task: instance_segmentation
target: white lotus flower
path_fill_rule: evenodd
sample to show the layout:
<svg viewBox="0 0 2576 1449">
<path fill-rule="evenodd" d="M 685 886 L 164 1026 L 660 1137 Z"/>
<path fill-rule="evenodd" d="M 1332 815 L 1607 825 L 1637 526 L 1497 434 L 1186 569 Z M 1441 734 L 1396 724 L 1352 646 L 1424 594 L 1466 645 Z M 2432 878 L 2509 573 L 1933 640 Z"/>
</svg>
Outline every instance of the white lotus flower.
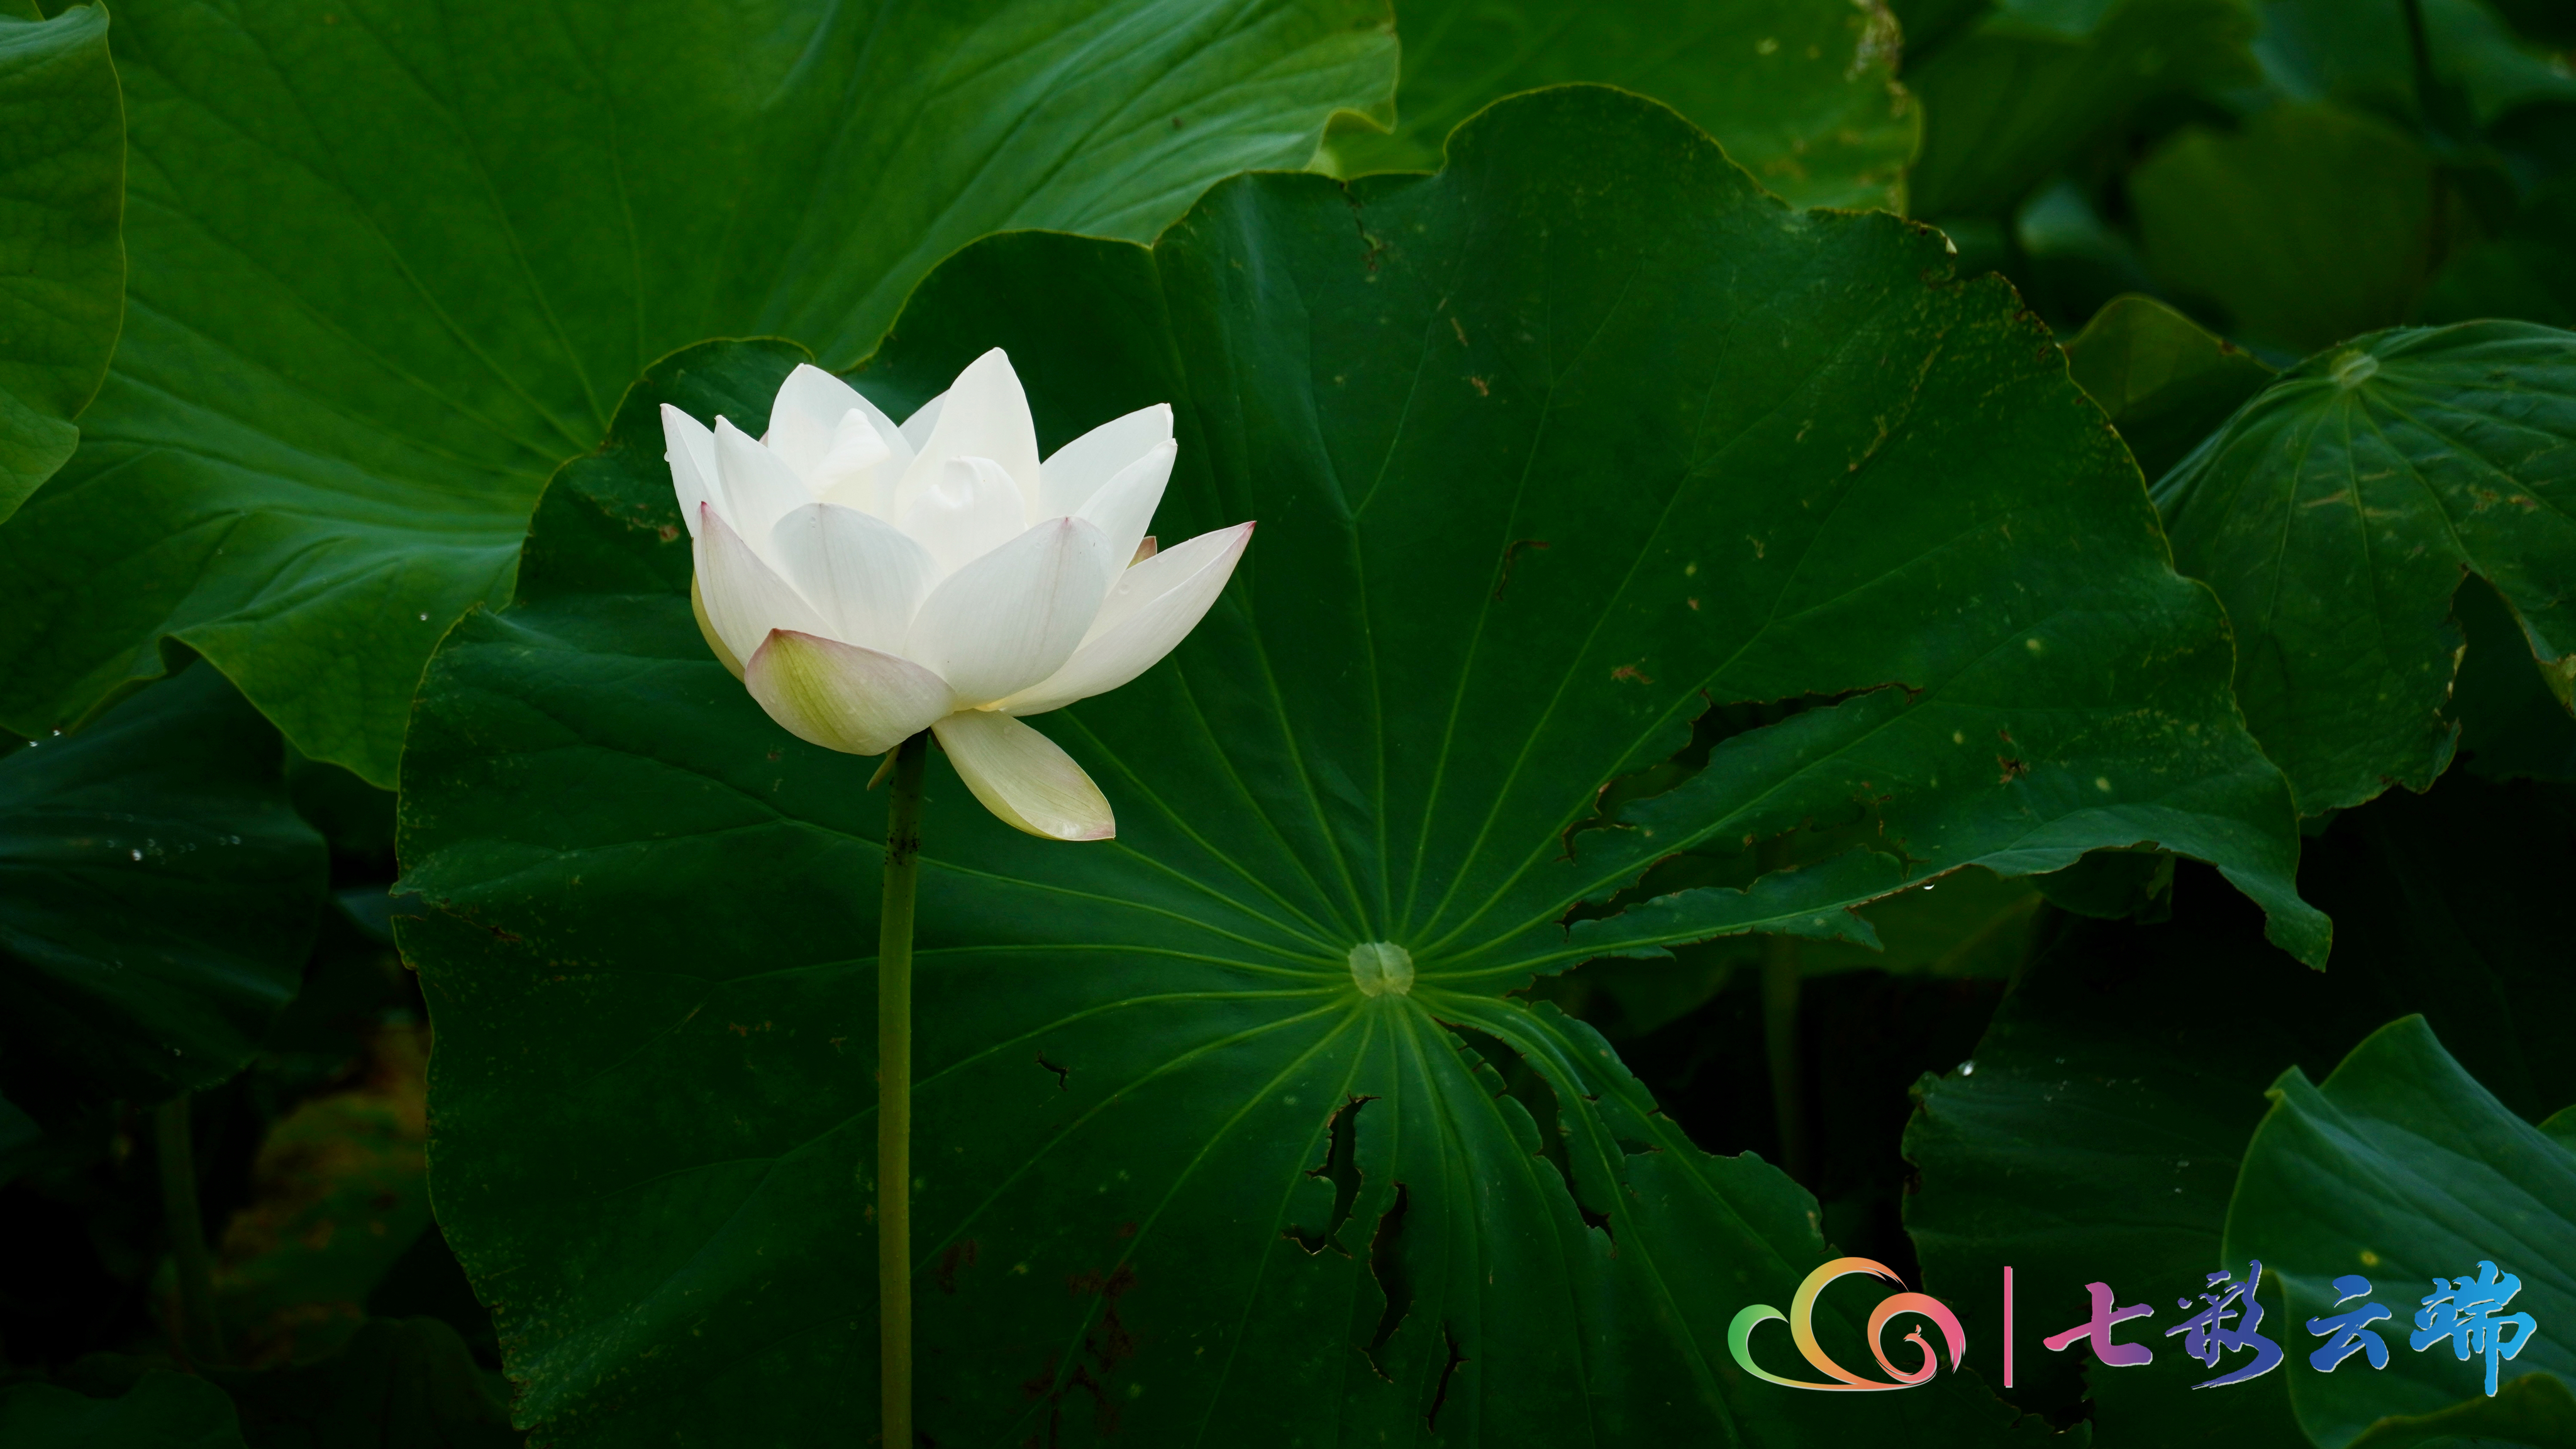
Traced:
<svg viewBox="0 0 2576 1449">
<path fill-rule="evenodd" d="M 673 406 L 662 409 L 674 486 L 693 537 L 697 618 L 712 648 L 777 723 L 804 740 L 835 750 L 873 756 L 930 727 L 975 796 L 1001 819 L 1029 833 L 1072 841 L 1109 838 L 1115 822 L 1102 792 L 1062 749 L 1019 720 L 1125 684 L 1166 655 L 1207 612 L 1250 540 L 1249 521 L 1158 552 L 1147 532 L 1176 457 L 1169 406 L 1156 405 L 1100 425 L 1041 462 L 1025 397 L 1003 351 L 993 349 L 899 427 L 856 391 L 820 368 L 799 366 L 778 391 L 767 436 L 754 440 L 720 417 L 712 432 Z"/>
</svg>

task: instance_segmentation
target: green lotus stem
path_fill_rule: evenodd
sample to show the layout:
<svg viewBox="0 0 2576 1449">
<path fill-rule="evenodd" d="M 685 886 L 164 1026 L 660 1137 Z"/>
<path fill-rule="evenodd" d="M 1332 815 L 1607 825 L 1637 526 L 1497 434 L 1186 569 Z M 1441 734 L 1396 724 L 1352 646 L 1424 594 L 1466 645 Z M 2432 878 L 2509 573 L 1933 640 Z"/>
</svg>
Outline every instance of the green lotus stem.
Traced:
<svg viewBox="0 0 2576 1449">
<path fill-rule="evenodd" d="M 915 1442 L 912 1424 L 912 1315 L 909 1217 L 911 1094 L 911 979 L 915 893 L 920 845 L 919 828 L 928 738 L 924 731 L 907 738 L 895 751 L 884 874 L 878 966 L 878 1053 L 879 1075 L 877 1218 L 880 1291 L 882 1446 L 886 1449 L 911 1449 Z"/>
<path fill-rule="evenodd" d="M 200 1367 L 223 1363 L 222 1341 L 215 1311 L 210 1254 L 204 1235 L 194 1167 L 189 1094 L 183 1091 L 154 1112 L 166 1240 L 174 1262 L 178 1289 L 180 1346 L 189 1361 Z"/>
<path fill-rule="evenodd" d="M 1796 1181 L 1813 1189 L 1811 1146 L 1807 1131 L 1799 1034 L 1799 1008 L 1802 983 L 1798 937 L 1777 934 L 1768 938 L 1762 978 L 1765 1042 L 1783 1169 Z"/>
</svg>

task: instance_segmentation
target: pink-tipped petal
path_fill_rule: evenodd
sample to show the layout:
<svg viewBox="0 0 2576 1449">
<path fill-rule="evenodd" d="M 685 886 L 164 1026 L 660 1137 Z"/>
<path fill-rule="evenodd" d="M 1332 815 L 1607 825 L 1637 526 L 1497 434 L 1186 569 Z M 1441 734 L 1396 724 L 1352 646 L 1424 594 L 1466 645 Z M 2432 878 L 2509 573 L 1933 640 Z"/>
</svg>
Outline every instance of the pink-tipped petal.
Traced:
<svg viewBox="0 0 2576 1449">
<path fill-rule="evenodd" d="M 1255 524 L 1247 523 L 1200 536 L 1160 552 L 1123 572 L 1081 645 L 1052 676 L 1001 701 L 995 708 L 1016 716 L 1041 713 L 1124 685 L 1161 660 L 1194 628 L 1219 595 L 1251 539 Z"/>
<path fill-rule="evenodd" d="M 788 579 L 830 626 L 829 633 L 845 642 L 889 653 L 899 652 L 913 616 L 940 571 L 932 556 L 918 543 L 886 521 L 847 507 L 815 502 L 788 513 L 775 528 L 771 551 Z"/>
<path fill-rule="evenodd" d="M 723 502 L 722 512 L 741 537 L 763 550 L 779 518 L 814 499 L 800 476 L 775 452 L 735 427 L 730 421 L 720 416 L 714 430 L 715 455 Z"/>
<path fill-rule="evenodd" d="M 716 630 L 706 609 L 703 594 L 698 578 L 693 572 L 690 591 L 693 617 L 711 651 L 726 670 L 739 681 L 744 678 L 745 667 Z"/>
<path fill-rule="evenodd" d="M 1043 521 L 937 584 L 916 614 L 902 652 L 946 678 L 964 706 L 994 701 L 1048 677 L 1063 665 L 1084 637 L 1118 571 L 1108 541 L 1095 526 L 1075 518 Z"/>
<path fill-rule="evenodd" d="M 1071 442 L 1046 459 L 1041 468 L 1040 516 L 1067 516 L 1076 513 L 1101 488 L 1156 447 L 1173 440 L 1173 414 L 1168 404 L 1156 404 L 1100 425 Z"/>
<path fill-rule="evenodd" d="M 1051 740 L 1016 719 L 996 713 L 970 710 L 949 715 L 931 726 L 952 763 L 977 800 L 1004 822 L 1034 836 L 1065 841 L 1103 840 L 1115 836 L 1114 816 L 1104 795 L 1077 763 Z"/>
<path fill-rule="evenodd" d="M 1027 501 L 1037 500 L 1041 476 L 1033 423 L 1022 388 L 1002 349 L 994 348 L 968 365 L 938 402 L 935 423 L 897 487 L 893 502 L 894 516 L 900 518 L 919 494 L 940 482 L 947 461 L 968 456 L 991 459 L 1009 475 Z"/>
<path fill-rule="evenodd" d="M 772 719 L 802 740 L 836 751 L 861 755 L 881 754 L 951 711 L 951 694 L 939 678 L 910 660 L 803 632 L 775 629 L 749 660 L 743 682 Z"/>
<path fill-rule="evenodd" d="M 694 545 L 696 573 L 704 609 L 714 631 L 736 658 L 747 661 L 773 628 L 828 635 L 829 630 L 817 611 L 758 555 L 710 505 L 702 508 L 702 530 Z"/>
<path fill-rule="evenodd" d="M 1111 542 L 1115 557 L 1132 558 L 1150 527 L 1153 514 L 1164 493 L 1176 455 L 1176 444 L 1165 440 L 1109 480 L 1072 514 L 1099 526 Z"/>
<path fill-rule="evenodd" d="M 676 407 L 665 403 L 659 408 L 666 438 L 666 460 L 672 472 L 675 494 L 688 531 L 694 539 L 700 528 L 700 505 L 712 502 L 723 512 L 723 504 L 716 490 L 717 473 L 713 436 L 703 424 Z"/>
</svg>

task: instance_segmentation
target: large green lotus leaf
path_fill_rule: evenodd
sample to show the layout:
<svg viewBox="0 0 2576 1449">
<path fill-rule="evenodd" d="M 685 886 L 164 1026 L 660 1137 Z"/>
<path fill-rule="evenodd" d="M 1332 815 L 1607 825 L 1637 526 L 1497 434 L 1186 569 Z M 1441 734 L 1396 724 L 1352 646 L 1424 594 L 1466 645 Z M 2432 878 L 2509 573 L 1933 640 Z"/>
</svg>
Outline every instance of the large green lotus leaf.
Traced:
<svg viewBox="0 0 2576 1449">
<path fill-rule="evenodd" d="M 2487 1366 L 2481 1343 L 2442 1336 L 2418 1351 L 2411 1346 L 2417 1313 L 2451 1281 L 2483 1278 L 2485 1262 L 2521 1281 L 2502 1312 L 2529 1314 L 2537 1325 L 2512 1358 L 2497 1364 L 2499 1382 L 2532 1374 L 2554 1379 L 2555 1395 L 2535 1386 L 2524 1392 L 2561 1401 L 2576 1378 L 2576 1342 L 2565 1329 L 2576 1322 L 2576 1151 L 2514 1114 L 2461 1065 L 2422 1017 L 2409 1015 L 2370 1035 L 2320 1084 L 2292 1066 L 2271 1090 L 2272 1107 L 2246 1149 L 2226 1223 L 2228 1257 L 2257 1256 L 2285 1289 L 2289 1316 L 2303 1322 L 2336 1314 L 2336 1279 L 2359 1275 L 2390 1316 L 2374 1327 L 2389 1350 L 2384 1370 L 2355 1355 L 2328 1373 L 2292 1372 L 2288 1393 L 2302 1425 L 2320 1449 L 2345 1449 L 2383 1418 L 2439 1415 L 2464 1399 L 2484 1404 Z M 2555 1431 L 2522 1442 L 2576 1445 L 2576 1423 L 2561 1415 Z M 2509 1433 L 2518 1426 L 2457 1423 L 2452 1432 Z M 2504 1026 L 2491 1019 L 2452 1029 L 2493 1034 Z M 2301 1333 L 2301 1351 L 2320 1346 Z"/>
<path fill-rule="evenodd" d="M 116 56 L 131 111 L 129 319 L 75 460 L 0 533 L 0 718 L 29 733 L 76 718 L 129 680 L 161 673 L 159 640 L 175 637 L 216 662 L 305 751 L 388 786 L 421 667 L 445 627 L 476 600 L 505 598 L 530 508 L 554 464 L 598 445 L 620 391 L 654 357 L 711 335 L 792 334 L 841 366 L 863 357 L 924 271 L 978 234 L 1025 225 L 1148 238 L 1215 178 L 1248 167 L 1302 164 L 1336 107 L 1385 108 L 1396 63 L 1383 0 L 973 0 L 933 5 L 781 0 L 712 8 L 676 0 L 580 0 L 536 14 L 504 0 L 270 0 L 243 6 L 138 0 L 117 8 Z"/>
<path fill-rule="evenodd" d="M 1919 121 L 1910 96 L 1895 80 L 1899 45 L 1895 20 L 1874 0 L 1742 0 L 1719 6 L 1684 0 L 1625 0 L 1577 5 L 1560 0 L 1406 0 L 1399 12 L 1403 70 L 1393 131 L 1351 119 L 1336 124 L 1317 163 L 1336 175 L 1437 168 L 1442 140 L 1464 118 L 1499 96 L 1573 81 L 1613 84 L 1664 100 L 1707 131 L 1770 189 L 1799 206 L 1904 208 L 1903 174 L 1918 145 Z"/>
<path fill-rule="evenodd" d="M 2229 1204 L 2248 1139 L 2265 1114 L 2265 1089 L 2289 1066 L 2320 1074 L 2389 1017 L 2420 1010 L 2461 1044 L 2469 1064 L 2518 1110 L 2535 1116 L 2576 1097 L 2576 1066 L 2560 1040 L 2576 1006 L 2554 900 L 2576 867 L 2576 822 L 2560 794 L 2452 774 L 2427 797 L 2398 792 L 2338 818 L 2302 860 L 2301 888 L 2339 922 L 2332 968 L 2321 975 L 2262 945 L 2252 914 L 2191 869 L 2177 882 L 2175 919 L 2150 928 L 2078 923 L 2008 996 L 1968 1066 L 1926 1082 L 1904 1148 L 1921 1173 L 1905 1212 L 1930 1291 L 1958 1304 L 1973 1340 L 1998 1336 L 2001 1268 L 2017 1269 L 2016 1388 L 2008 1395 L 2028 1409 L 2066 1409 L 2088 1392 L 2099 1445 L 2304 1445 L 2283 1389 L 2290 1370 L 2222 1391 L 2192 1392 L 2211 1371 L 2176 1352 L 2171 1303 L 2235 1255 L 2221 1252 Z M 2039 1341 L 2086 1318 L 2086 1283 L 2108 1281 L 2123 1303 L 2152 1303 L 2157 1315 L 2122 1325 L 2122 1341 L 2148 1343 L 2157 1358 L 2140 1367 L 2084 1367 Z M 2291 1325 L 2271 1337 L 2302 1354 L 2315 1345 Z M 2266 1326 L 2289 1325 L 2289 1313 L 2271 1296 Z"/>
<path fill-rule="evenodd" d="M 36 742 L 0 760 L 0 1089 L 42 1116 L 110 1096 L 148 1101 L 219 1080 L 238 1069 L 297 988 L 326 890 L 325 844 L 287 802 L 279 736 L 215 670 L 199 665 L 139 692 L 78 733 Z"/>
<path fill-rule="evenodd" d="M 2147 263 L 2167 290 L 2211 308 L 2234 336 L 2299 354 L 2405 319 L 2432 266 L 2437 197 L 2432 155 L 2411 136 L 2369 115 L 2323 106 L 2279 105 L 2259 113 L 2233 134 L 2189 127 L 2139 167 L 2128 180 Z"/>
<path fill-rule="evenodd" d="M 1844 908 L 1960 865 L 2047 870 L 2100 843 L 2155 838 L 2225 860 L 2312 954 L 2323 922 L 2290 892 L 2287 792 L 2232 719 L 2216 605 L 2167 566 L 2135 470 L 2001 282 L 1952 283 L 1938 235 L 1882 213 L 1790 210 L 1660 104 L 1584 86 L 1499 103 L 1455 136 L 1439 176 L 1252 175 L 1219 187 L 1154 247 L 1036 233 L 979 242 L 929 277 L 860 381 L 900 413 L 989 345 L 1010 349 L 1046 445 L 1156 398 L 1174 403 L 1183 461 L 1156 524 L 1166 539 L 1257 517 L 1259 539 L 1223 600 L 1174 657 L 1130 686 L 1043 719 L 1120 812 L 1116 843 L 1072 848 L 1010 831 L 935 766 L 924 827 L 916 1098 L 923 1422 L 943 1444 L 1073 1441 L 1813 1442 L 1824 1434 L 1988 1443 L 2006 1416 L 1956 1376 L 1910 1396 L 1797 1394 L 1746 1379 L 1722 1346 L 1737 1309 L 1786 1297 L 1826 1252 L 1807 1196 L 1766 1164 L 1699 1152 L 1582 1024 L 1506 996 L 1540 972 L 1737 931 L 1856 932 Z M 525 1417 L 566 1442 L 801 1440 L 868 1417 L 874 1337 L 865 1201 L 880 800 L 862 790 L 872 762 L 810 750 L 774 727 L 706 651 L 686 604 L 688 561 L 651 417 L 661 399 L 755 425 L 788 353 L 716 346 L 675 357 L 630 398 L 609 453 L 567 470 L 540 508 L 518 603 L 462 621 L 433 662 L 404 761 L 401 854 L 431 913 L 399 923 L 437 1020 L 431 1177 L 443 1225 L 498 1316 Z M 1737 839 L 1789 850 L 1848 828 L 1850 847 L 1565 926 L 1669 852 Z M 1720 740 L 1676 787 L 1597 817 L 1604 788 L 1683 749 L 1710 702 L 1804 698 L 1814 706 Z M 1374 940 L 1404 946 L 1419 972 L 1409 993 L 1362 994 L 1348 956 Z M 1472 1027 L 1533 1070 L 1535 1110 L 1442 1023 Z M 1827 1301 L 1827 1341 L 1858 1355 L 1859 1289 Z"/>
<path fill-rule="evenodd" d="M 2130 294 L 2106 304 L 2066 346 L 2072 377 L 2107 413 L 2149 479 L 2161 477 L 2273 378 L 2275 369 L 2152 298 Z"/>
<path fill-rule="evenodd" d="M 2010 211 L 2036 187 L 2139 107 L 2159 96 L 2253 76 L 2247 46 L 2256 26 L 2245 0 L 2019 0 L 1998 6 L 1905 77 L 1925 111 L 1922 155 L 1908 178 L 1909 203 L 1925 217 L 1990 216 Z"/>
<path fill-rule="evenodd" d="M 2420 791 L 2449 764 L 2458 730 L 2447 705 L 2463 639 L 2451 602 L 2466 572 L 2488 580 L 2512 609 L 2531 654 L 2563 706 L 2576 668 L 2576 446 L 2576 335 L 2528 324 L 2495 322 L 2381 332 L 2315 357 L 2284 374 L 2155 487 L 2180 569 L 2212 583 L 2226 603 L 2237 637 L 2237 689 L 2251 728 L 2289 775 L 2305 814 L 2361 803 L 2396 782 Z"/>
<path fill-rule="evenodd" d="M 107 15 L 91 3 L 45 19 L 0 12 L 0 520 L 5 520 L 71 455 L 80 433 L 70 422 L 95 395 L 115 348 L 122 309 L 124 258 L 119 232 L 125 152 L 117 77 L 109 55 Z"/>
</svg>

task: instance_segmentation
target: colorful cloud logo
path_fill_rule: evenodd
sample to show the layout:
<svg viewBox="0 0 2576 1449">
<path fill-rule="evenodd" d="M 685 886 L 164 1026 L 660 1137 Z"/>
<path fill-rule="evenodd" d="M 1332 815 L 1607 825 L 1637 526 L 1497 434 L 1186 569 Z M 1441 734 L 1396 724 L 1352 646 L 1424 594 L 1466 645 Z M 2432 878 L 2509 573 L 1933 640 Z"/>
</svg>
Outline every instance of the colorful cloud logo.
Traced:
<svg viewBox="0 0 2576 1449">
<path fill-rule="evenodd" d="M 1890 1320 L 1904 1313 L 1915 1313 L 1939 1326 L 1948 1349 L 1951 1369 L 1956 1372 L 1964 1353 L 1965 1333 L 1958 1319 L 1943 1303 L 1921 1292 L 1898 1292 L 1881 1301 L 1869 1318 L 1865 1335 L 1878 1364 L 1894 1382 L 1868 1380 L 1840 1366 L 1824 1350 L 1812 1331 L 1813 1307 L 1825 1286 L 1841 1276 L 1866 1272 L 1902 1289 L 1901 1278 L 1882 1264 L 1865 1258 L 1849 1257 L 1828 1261 L 1806 1277 L 1797 1290 L 1788 1315 L 1769 1304 L 1750 1304 L 1736 1315 L 1728 1331 L 1728 1347 L 1736 1362 L 1748 1372 L 1769 1383 L 1797 1389 L 1848 1392 L 1897 1390 L 1928 1383 L 1939 1369 L 1935 1352 L 1918 1325 L 1904 1336 L 1918 1347 L 1921 1359 L 1913 1372 L 1900 1371 L 1890 1360 L 1880 1338 Z M 1752 1331 L 1761 1324 L 1786 1317 L 1792 1338 L 1808 1362 L 1835 1382 L 1798 1381 L 1774 1375 L 1755 1364 L 1750 1345 Z"/>
</svg>

